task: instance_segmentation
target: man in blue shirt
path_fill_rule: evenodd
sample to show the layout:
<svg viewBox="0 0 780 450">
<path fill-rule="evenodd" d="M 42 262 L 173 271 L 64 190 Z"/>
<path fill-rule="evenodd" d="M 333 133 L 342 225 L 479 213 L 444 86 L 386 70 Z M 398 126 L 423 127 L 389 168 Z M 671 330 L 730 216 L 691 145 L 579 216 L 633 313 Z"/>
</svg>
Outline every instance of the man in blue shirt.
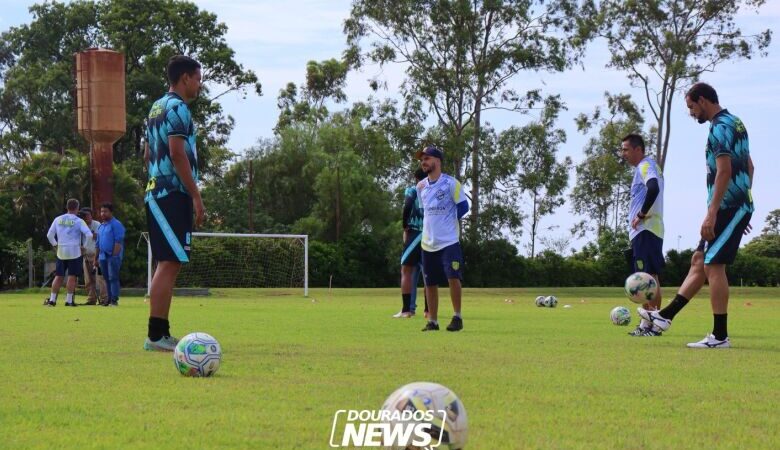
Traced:
<svg viewBox="0 0 780 450">
<path fill-rule="evenodd" d="M 726 267 L 734 262 L 743 236 L 751 231 L 750 221 L 754 208 L 751 191 L 753 180 L 754 166 L 750 156 L 748 136 L 744 123 L 737 117 L 719 105 L 718 95 L 712 86 L 702 82 L 692 85 L 685 98 L 690 115 L 701 124 L 710 122 L 709 133 L 705 149 L 707 175 L 706 179 L 708 192 L 707 211 L 700 230 L 701 240 L 692 258 L 690 270 L 676 296 L 668 306 L 659 312 L 639 309 L 640 316 L 663 330 L 669 329 L 673 319 L 701 289 L 705 281 L 709 283 L 713 322 L 713 331 L 700 341 L 689 343 L 687 347 L 704 349 L 727 348 L 731 347 L 727 327 L 729 288 Z"/>
<path fill-rule="evenodd" d="M 97 246 L 98 257 L 95 264 L 99 266 L 105 280 L 107 295 L 107 302 L 103 306 L 118 306 L 119 293 L 120 287 L 119 274 L 124 253 L 124 248 L 125 228 L 113 215 L 113 207 L 112 203 L 106 202 L 101 205 L 100 212 L 103 222 L 98 229 L 96 246 Z"/>
<path fill-rule="evenodd" d="M 189 262 L 193 226 L 200 226 L 204 217 L 204 205 L 196 183 L 198 178 L 198 160 L 196 146 L 196 132 L 188 104 L 198 97 L 201 86 L 201 64 L 189 57 L 177 54 L 168 61 L 167 74 L 170 85 L 170 90 L 153 104 L 147 117 L 147 144 L 144 155 L 149 177 L 145 199 L 152 258 L 158 262 L 150 287 L 150 313 L 147 338 L 143 348 L 148 351 L 173 351 L 178 340 L 170 334 L 169 314 L 173 290 L 182 264 Z"/>
</svg>

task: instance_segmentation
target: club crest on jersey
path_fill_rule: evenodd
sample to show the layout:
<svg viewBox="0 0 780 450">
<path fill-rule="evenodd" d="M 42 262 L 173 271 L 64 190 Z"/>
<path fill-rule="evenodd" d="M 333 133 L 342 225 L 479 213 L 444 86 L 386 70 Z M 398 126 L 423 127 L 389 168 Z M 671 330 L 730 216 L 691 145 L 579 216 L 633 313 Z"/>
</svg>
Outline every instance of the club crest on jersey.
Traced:
<svg viewBox="0 0 780 450">
<path fill-rule="evenodd" d="M 445 193 L 443 190 L 437 190 L 436 194 L 435 195 L 436 199 L 440 201 L 444 198 L 446 194 Z"/>
</svg>

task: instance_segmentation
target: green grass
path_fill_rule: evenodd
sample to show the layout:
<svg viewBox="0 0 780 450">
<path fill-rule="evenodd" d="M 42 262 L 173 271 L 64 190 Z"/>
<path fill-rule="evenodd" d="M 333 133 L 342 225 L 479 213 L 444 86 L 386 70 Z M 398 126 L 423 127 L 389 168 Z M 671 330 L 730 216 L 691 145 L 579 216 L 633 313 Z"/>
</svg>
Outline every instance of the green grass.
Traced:
<svg viewBox="0 0 780 450">
<path fill-rule="evenodd" d="M 219 339 L 225 353 L 220 371 L 210 379 L 188 379 L 177 374 L 170 354 L 152 354 L 141 351 L 149 311 L 141 298 L 124 298 L 119 308 L 40 306 L 42 294 L 0 294 L 0 337 L 4 343 L 0 371 L 0 448 L 188 448 L 327 449 L 334 412 L 339 409 L 377 409 L 393 390 L 412 381 L 434 381 L 450 387 L 462 398 L 469 415 L 469 449 L 559 449 L 780 448 L 780 380 L 780 331 L 780 289 L 732 289 L 729 327 L 734 347 L 730 350 L 690 350 L 684 344 L 699 339 L 712 328 L 709 304 L 704 291 L 676 320 L 673 328 L 661 338 L 632 338 L 625 335 L 630 328 L 611 325 L 608 312 L 616 305 L 631 306 L 619 289 L 516 289 L 464 290 L 464 332 L 421 333 L 423 319 L 391 320 L 401 303 L 396 290 L 313 290 L 310 298 L 273 291 L 224 290 L 208 298 L 176 298 L 172 312 L 172 332 L 180 336 L 192 331 L 206 331 Z M 557 309 L 535 308 L 534 296 L 553 292 L 560 298 Z M 442 317 L 445 326 L 452 307 L 445 299 Z"/>
</svg>

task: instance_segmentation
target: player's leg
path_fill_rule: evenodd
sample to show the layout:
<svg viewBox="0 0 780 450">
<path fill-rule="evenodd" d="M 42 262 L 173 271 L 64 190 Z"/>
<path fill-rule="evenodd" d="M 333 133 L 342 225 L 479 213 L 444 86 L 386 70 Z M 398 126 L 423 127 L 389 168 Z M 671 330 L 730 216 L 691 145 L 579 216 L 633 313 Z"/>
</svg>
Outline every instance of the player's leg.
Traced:
<svg viewBox="0 0 780 450">
<path fill-rule="evenodd" d="M 99 260 L 99 266 L 105 282 L 105 294 L 106 300 L 101 304 L 104 306 L 109 306 L 112 298 L 113 298 L 113 294 L 111 290 L 112 286 L 113 286 L 110 281 L 109 266 L 108 259 L 104 258 Z"/>
<path fill-rule="evenodd" d="M 56 306 L 57 299 L 59 292 L 64 280 L 66 272 L 66 262 L 57 258 L 56 260 L 55 277 L 52 283 L 52 287 L 50 293 L 49 299 L 44 301 L 44 306 Z"/>
<path fill-rule="evenodd" d="M 401 268 L 401 282 L 402 304 L 402 308 L 400 312 L 397 313 L 392 317 L 397 318 L 402 318 L 411 317 L 410 313 L 411 307 L 411 297 L 413 289 L 412 285 L 413 277 L 413 267 L 402 263 Z"/>
<path fill-rule="evenodd" d="M 429 252 L 422 250 L 423 273 L 425 284 L 425 289 L 429 312 L 428 320 L 426 326 L 423 331 L 439 330 L 438 321 L 438 306 L 439 302 L 438 291 L 438 285 L 446 282 L 446 277 L 442 269 L 441 262 L 442 251 Z"/>
<path fill-rule="evenodd" d="M 122 259 L 118 256 L 113 256 L 108 258 L 108 266 L 112 297 L 109 300 L 111 306 L 118 306 L 119 295 L 120 287 L 120 272 Z"/>
<path fill-rule="evenodd" d="M 713 315 L 713 332 L 700 341 L 687 344 L 691 348 L 730 348 L 727 326 L 729 291 L 728 279 L 726 273 L 726 266 L 733 263 L 736 257 L 743 234 L 750 221 L 751 214 L 741 210 L 720 210 L 715 225 L 715 239 L 708 247 L 704 255 L 704 270 L 710 286 L 711 300 Z"/>
<path fill-rule="evenodd" d="M 655 279 L 658 284 L 658 292 L 654 299 L 644 304 L 642 309 L 647 312 L 660 310 L 661 301 L 661 287 L 659 274 L 661 273 L 665 264 L 663 253 L 663 240 L 648 230 L 644 230 L 637 235 L 632 240 L 632 249 L 634 258 L 634 272 L 641 271 L 650 274 Z M 640 314 L 641 320 L 636 329 L 628 334 L 632 336 L 651 337 L 661 335 L 662 330 Z"/>
<path fill-rule="evenodd" d="M 453 318 L 447 328 L 448 331 L 460 331 L 463 327 L 463 323 L 461 314 L 462 298 L 462 289 L 461 285 L 462 275 L 463 257 L 460 244 L 457 243 L 445 248 L 442 252 L 443 256 L 442 261 L 442 268 L 446 275 L 450 291 L 450 295 L 454 313 Z"/>
<path fill-rule="evenodd" d="M 173 291 L 178 274 L 183 264 L 189 261 L 190 239 L 192 228 L 192 199 L 183 193 L 172 193 L 158 200 L 150 200 L 146 205 L 148 225 L 153 258 L 158 262 L 150 287 L 150 313 L 148 325 L 148 334 L 143 348 L 149 351 L 173 351 L 178 340 L 170 335 L 169 315 Z"/>
<path fill-rule="evenodd" d="M 97 303 L 96 286 L 96 275 L 93 264 L 95 258 L 85 255 L 83 259 L 82 267 L 84 276 L 85 285 L 85 289 L 87 293 L 87 298 L 86 305 L 94 305 Z"/>
<path fill-rule="evenodd" d="M 78 277 L 82 275 L 82 257 L 80 256 L 77 258 L 68 260 L 66 265 L 67 267 L 68 276 L 66 284 L 66 301 L 65 306 L 69 306 L 76 307 L 75 298 L 75 292 L 77 285 Z"/>
<path fill-rule="evenodd" d="M 659 311 L 648 311 L 641 308 L 638 310 L 640 317 L 650 321 L 663 331 L 668 330 L 672 321 L 675 317 L 689 302 L 699 291 L 706 281 L 706 276 L 704 270 L 704 256 L 703 250 L 705 242 L 701 242 L 699 247 L 692 256 L 690 268 L 685 280 L 679 289 L 674 299 L 664 308 Z"/>
<path fill-rule="evenodd" d="M 410 299 L 409 308 L 410 316 L 414 316 L 416 314 L 417 302 L 417 289 L 419 282 L 420 272 L 419 263 L 412 266 L 411 273 Z"/>
</svg>

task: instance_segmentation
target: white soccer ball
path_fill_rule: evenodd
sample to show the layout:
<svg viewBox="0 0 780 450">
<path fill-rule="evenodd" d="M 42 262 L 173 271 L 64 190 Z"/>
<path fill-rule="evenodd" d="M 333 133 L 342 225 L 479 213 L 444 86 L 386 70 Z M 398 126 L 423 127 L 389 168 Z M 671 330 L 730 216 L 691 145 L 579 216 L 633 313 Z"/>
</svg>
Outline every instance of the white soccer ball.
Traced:
<svg viewBox="0 0 780 450">
<path fill-rule="evenodd" d="M 610 313 L 610 318 L 613 324 L 620 326 L 624 326 L 628 325 L 631 321 L 631 316 L 630 311 L 626 308 L 622 306 L 619 306 L 612 309 Z"/>
<path fill-rule="evenodd" d="M 175 348 L 173 357 L 175 366 L 180 373 L 185 376 L 198 377 L 207 377 L 212 375 L 218 370 L 222 357 L 221 347 L 217 340 L 209 334 L 198 332 L 185 335 L 178 343 Z"/>
<path fill-rule="evenodd" d="M 557 301 L 558 303 L 557 297 L 553 296 L 547 296 L 544 300 L 544 306 L 552 308 L 555 308 L 557 305 Z"/>
<path fill-rule="evenodd" d="M 626 279 L 624 288 L 627 296 L 633 302 L 639 304 L 643 304 L 653 300 L 658 294 L 658 282 L 649 274 L 642 272 L 638 272 L 631 275 Z"/>
<path fill-rule="evenodd" d="M 538 307 L 542 307 L 546 306 L 544 304 L 545 296 L 537 296 L 535 300 L 535 305 Z"/>
<path fill-rule="evenodd" d="M 433 425 L 429 430 L 434 447 L 438 442 L 441 435 L 441 446 L 437 447 L 441 449 L 458 450 L 465 448 L 467 440 L 468 422 L 466 410 L 463 404 L 456 394 L 446 387 L 436 383 L 428 382 L 416 382 L 405 385 L 393 392 L 385 401 L 382 407 L 383 411 L 432 411 L 434 416 Z M 438 411 L 445 411 L 446 419 L 442 431 L 442 414 Z M 406 448 L 406 446 L 396 447 L 389 448 Z"/>
</svg>

